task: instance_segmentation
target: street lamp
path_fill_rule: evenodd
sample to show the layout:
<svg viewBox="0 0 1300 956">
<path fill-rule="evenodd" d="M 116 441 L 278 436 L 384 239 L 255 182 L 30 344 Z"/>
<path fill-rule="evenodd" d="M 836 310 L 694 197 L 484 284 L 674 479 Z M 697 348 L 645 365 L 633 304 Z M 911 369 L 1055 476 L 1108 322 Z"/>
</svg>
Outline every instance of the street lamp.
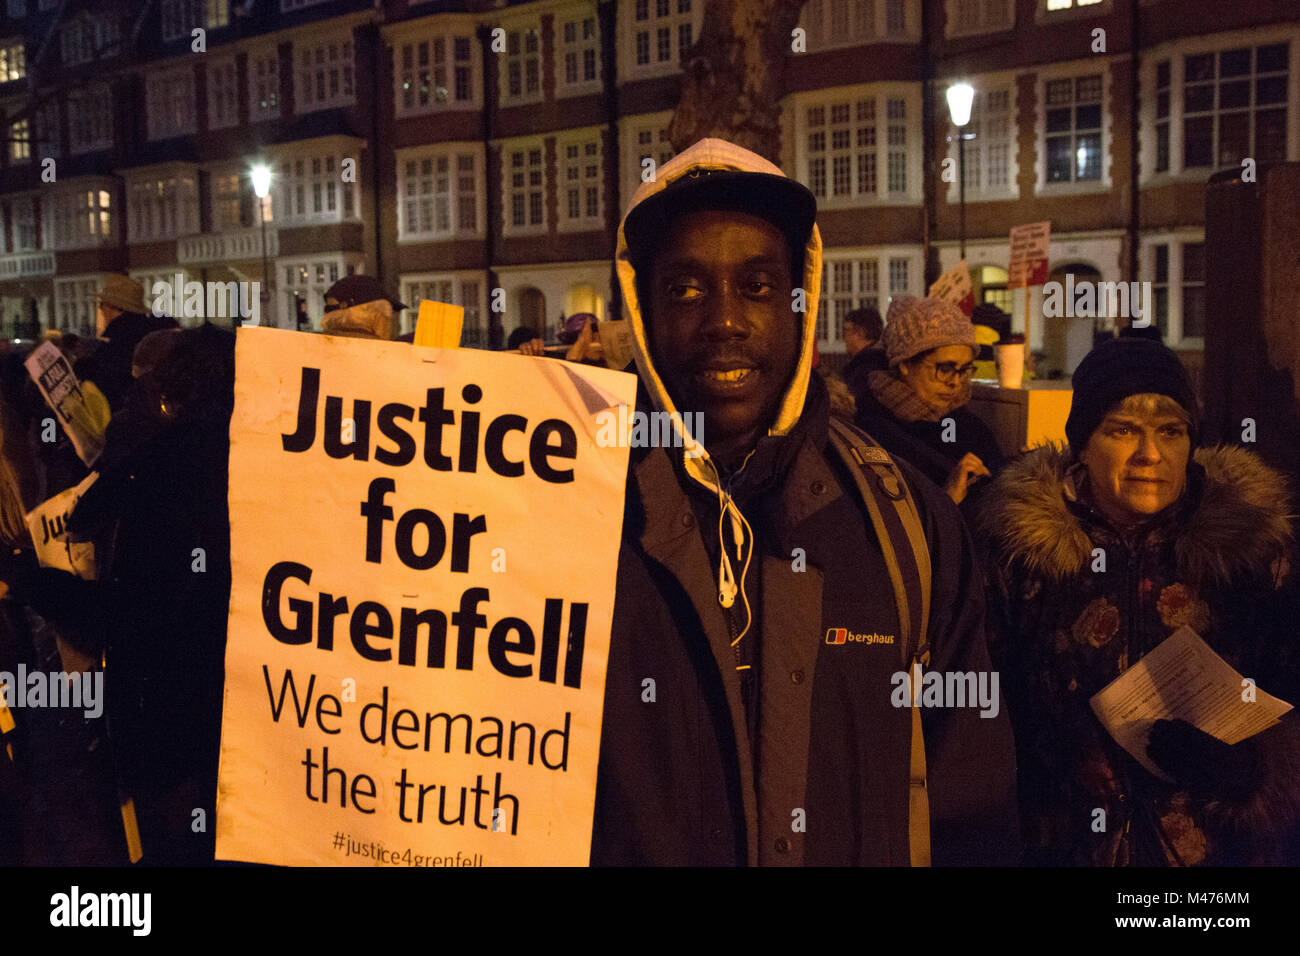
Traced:
<svg viewBox="0 0 1300 956">
<path fill-rule="evenodd" d="M 962 131 L 970 121 L 974 95 L 974 89 L 970 84 L 962 82 L 950 86 L 945 93 L 953 125 L 958 128 L 959 162 L 960 243 L 960 258 L 965 261 L 966 253 L 965 187 L 964 166 L 964 141 L 972 136 Z"/>
<path fill-rule="evenodd" d="M 259 200 L 259 217 L 261 221 L 262 258 L 263 270 L 260 298 L 262 307 L 265 308 L 270 296 L 268 281 L 268 251 L 266 233 L 266 217 L 265 200 L 269 194 L 271 179 L 271 171 L 269 166 L 263 163 L 258 163 L 252 167 L 250 173 L 253 187 L 255 194 Z"/>
</svg>

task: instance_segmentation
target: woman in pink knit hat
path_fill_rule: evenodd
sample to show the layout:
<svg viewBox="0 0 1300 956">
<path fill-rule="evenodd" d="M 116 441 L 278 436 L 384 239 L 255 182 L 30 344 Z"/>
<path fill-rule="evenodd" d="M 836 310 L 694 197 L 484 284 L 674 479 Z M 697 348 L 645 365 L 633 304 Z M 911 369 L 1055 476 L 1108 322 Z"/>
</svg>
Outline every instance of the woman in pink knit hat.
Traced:
<svg viewBox="0 0 1300 956">
<path fill-rule="evenodd" d="M 889 451 L 919 468 L 960 506 L 966 501 L 971 484 L 1001 467 L 1002 457 L 992 433 L 983 422 L 963 407 L 970 399 L 970 382 L 978 349 L 974 326 L 957 307 L 939 298 L 895 297 L 888 309 L 882 341 L 889 367 L 874 371 L 867 378 L 867 391 L 860 397 L 855 422 Z"/>
</svg>

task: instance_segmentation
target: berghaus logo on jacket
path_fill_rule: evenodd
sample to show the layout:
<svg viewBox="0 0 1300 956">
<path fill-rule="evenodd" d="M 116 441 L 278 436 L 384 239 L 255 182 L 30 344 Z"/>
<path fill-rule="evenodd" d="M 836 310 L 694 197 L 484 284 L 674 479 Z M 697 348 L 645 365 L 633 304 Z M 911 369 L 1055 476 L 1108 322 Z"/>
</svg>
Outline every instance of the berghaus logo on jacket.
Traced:
<svg viewBox="0 0 1300 956">
<path fill-rule="evenodd" d="M 829 645 L 841 645 L 849 643 L 882 644 L 895 644 L 895 636 L 876 633 L 855 633 L 845 628 L 829 628 L 826 634 L 825 643 Z"/>
</svg>

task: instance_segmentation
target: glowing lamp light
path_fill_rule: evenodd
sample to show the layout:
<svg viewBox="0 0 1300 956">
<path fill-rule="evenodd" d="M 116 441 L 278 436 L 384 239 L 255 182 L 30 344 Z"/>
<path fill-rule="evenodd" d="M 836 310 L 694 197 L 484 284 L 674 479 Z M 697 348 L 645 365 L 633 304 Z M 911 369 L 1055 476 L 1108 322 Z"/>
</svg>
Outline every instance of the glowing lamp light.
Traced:
<svg viewBox="0 0 1300 956">
<path fill-rule="evenodd" d="M 965 127 L 970 121 L 974 95 L 974 88 L 969 83 L 958 83 L 949 87 L 946 92 L 946 96 L 952 122 L 958 128 Z"/>
</svg>

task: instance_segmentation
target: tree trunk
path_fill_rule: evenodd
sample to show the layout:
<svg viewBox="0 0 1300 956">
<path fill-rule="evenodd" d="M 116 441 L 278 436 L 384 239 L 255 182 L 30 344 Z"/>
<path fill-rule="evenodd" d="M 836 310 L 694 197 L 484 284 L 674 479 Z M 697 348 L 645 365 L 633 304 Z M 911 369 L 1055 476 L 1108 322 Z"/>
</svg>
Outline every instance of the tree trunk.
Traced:
<svg viewBox="0 0 1300 956">
<path fill-rule="evenodd" d="M 792 52 L 792 35 L 805 0 L 707 0 L 700 37 L 684 59 L 682 94 L 667 132 L 676 153 L 705 137 L 722 138 L 753 151 L 775 163 L 780 163 L 781 138 L 779 98 L 782 92 L 782 73 L 787 56 Z"/>
</svg>

